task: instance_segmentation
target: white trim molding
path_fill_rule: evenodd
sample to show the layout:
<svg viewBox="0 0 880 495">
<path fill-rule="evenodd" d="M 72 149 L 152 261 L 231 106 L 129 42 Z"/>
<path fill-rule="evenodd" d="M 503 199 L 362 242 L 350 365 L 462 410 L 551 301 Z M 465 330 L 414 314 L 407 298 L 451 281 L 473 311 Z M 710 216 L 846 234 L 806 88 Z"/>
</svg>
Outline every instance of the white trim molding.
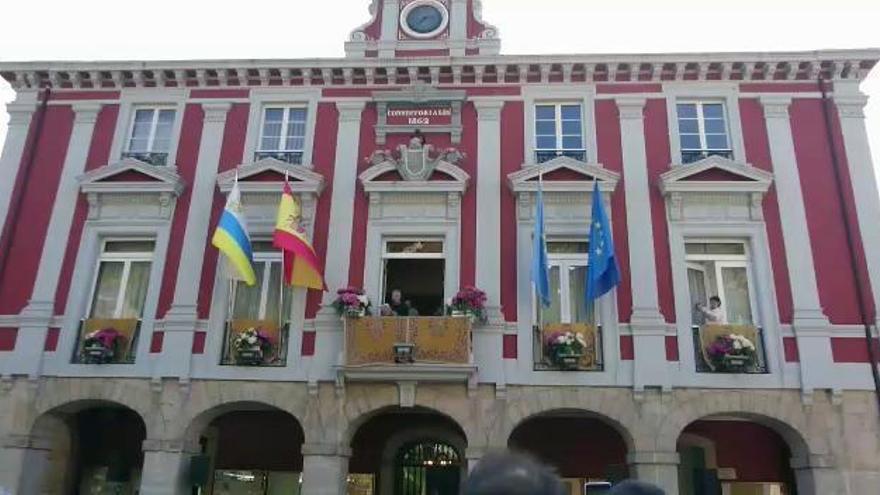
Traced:
<svg viewBox="0 0 880 495">
<path fill-rule="evenodd" d="M 120 162 L 90 171 L 78 177 L 80 190 L 86 195 L 89 206 L 88 218 L 92 220 L 100 218 L 106 213 L 102 211 L 105 205 L 111 208 L 123 205 L 137 197 L 152 204 L 157 207 L 156 218 L 171 219 L 176 201 L 184 189 L 184 183 L 173 168 L 153 166 L 132 158 L 126 158 Z M 108 179 L 127 172 L 133 172 L 143 175 L 148 180 L 136 181 L 108 181 Z M 147 198 L 154 195 L 153 199 Z"/>
<path fill-rule="evenodd" d="M 217 180 L 218 187 L 221 192 L 226 194 L 230 191 L 237 179 L 241 193 L 281 193 L 284 182 L 283 177 L 289 178 L 288 184 L 294 193 L 310 193 L 319 196 L 325 186 L 325 180 L 323 176 L 315 172 L 309 166 L 291 164 L 272 158 L 266 158 L 250 164 L 243 164 L 233 170 L 229 170 L 218 175 Z M 249 181 L 250 178 L 266 172 L 275 173 L 280 177 L 278 181 Z"/>
<path fill-rule="evenodd" d="M 544 192 L 593 192 L 593 180 L 598 181 L 599 189 L 604 193 L 609 193 L 615 190 L 620 179 L 620 174 L 606 169 L 601 164 L 585 163 L 565 156 L 561 156 L 539 165 L 525 165 L 522 169 L 507 176 L 509 188 L 515 193 L 526 192 L 536 192 L 538 188 L 538 177 L 560 170 L 566 170 L 582 175 L 583 180 L 546 180 L 542 182 Z"/>
<path fill-rule="evenodd" d="M 118 103 L 120 107 L 116 123 L 111 147 L 110 162 L 121 160 L 127 148 L 136 109 L 144 107 L 149 108 L 154 107 L 173 108 L 175 112 L 175 117 L 171 135 L 171 141 L 168 152 L 166 167 L 176 168 L 177 152 L 183 125 L 183 120 L 186 107 L 186 99 L 190 88 L 175 88 L 157 87 L 153 88 L 123 88 Z"/>
<path fill-rule="evenodd" d="M 306 124 L 302 163 L 307 166 L 312 166 L 318 105 L 321 96 L 321 89 L 317 87 L 293 88 L 257 88 L 250 88 L 250 101 L 249 116 L 245 140 L 243 162 L 248 163 L 254 162 L 262 130 L 264 112 L 267 107 L 278 106 L 301 107 L 306 109 Z"/>
<path fill-rule="evenodd" d="M 582 131 L 583 143 L 586 150 L 586 162 L 591 163 L 598 163 L 598 145 L 597 141 L 595 109 L 596 89 L 594 85 L 569 87 L 563 87 L 544 84 L 546 85 L 527 86 L 523 87 L 524 113 L 524 141 L 525 165 L 532 165 L 536 164 L 535 147 L 536 143 L 535 128 L 535 106 L 543 104 L 578 103 L 582 109 Z"/>
</svg>

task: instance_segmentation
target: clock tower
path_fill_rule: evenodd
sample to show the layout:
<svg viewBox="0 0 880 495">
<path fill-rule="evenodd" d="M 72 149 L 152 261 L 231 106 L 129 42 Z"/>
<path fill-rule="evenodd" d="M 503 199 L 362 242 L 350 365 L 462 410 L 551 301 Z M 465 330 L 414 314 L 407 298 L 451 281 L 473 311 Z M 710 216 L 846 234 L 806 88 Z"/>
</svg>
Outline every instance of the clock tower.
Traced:
<svg viewBox="0 0 880 495">
<path fill-rule="evenodd" d="M 354 30 L 345 45 L 346 57 L 359 58 L 432 57 L 454 57 L 499 54 L 500 42 L 496 28 L 482 20 L 482 0 L 372 0 L 369 9 L 372 16 L 370 21 Z"/>
</svg>

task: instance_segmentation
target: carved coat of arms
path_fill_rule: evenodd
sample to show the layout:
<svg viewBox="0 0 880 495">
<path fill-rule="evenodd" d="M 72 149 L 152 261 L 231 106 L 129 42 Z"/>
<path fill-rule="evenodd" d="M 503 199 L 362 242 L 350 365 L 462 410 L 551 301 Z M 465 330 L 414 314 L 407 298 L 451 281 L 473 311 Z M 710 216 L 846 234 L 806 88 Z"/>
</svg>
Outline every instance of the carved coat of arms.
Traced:
<svg viewBox="0 0 880 495">
<path fill-rule="evenodd" d="M 379 150 L 374 152 L 370 159 L 373 166 L 388 162 L 393 163 L 404 181 L 425 181 L 429 180 L 437 166 L 443 161 L 457 166 L 464 156 L 459 150 L 450 148 L 436 154 L 433 146 L 425 143 L 421 137 L 417 136 L 411 139 L 409 145 L 399 145 L 397 152 L 397 156 L 388 150 Z"/>
</svg>

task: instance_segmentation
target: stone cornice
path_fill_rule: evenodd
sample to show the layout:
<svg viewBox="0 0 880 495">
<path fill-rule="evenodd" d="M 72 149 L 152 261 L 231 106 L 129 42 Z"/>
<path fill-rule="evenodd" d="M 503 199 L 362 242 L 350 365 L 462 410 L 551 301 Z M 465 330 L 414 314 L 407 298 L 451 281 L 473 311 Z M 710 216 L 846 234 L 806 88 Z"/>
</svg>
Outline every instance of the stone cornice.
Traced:
<svg viewBox="0 0 880 495">
<path fill-rule="evenodd" d="M 545 84 L 559 80 L 563 83 L 574 82 L 712 81 L 721 80 L 744 81 L 813 81 L 820 74 L 831 80 L 863 80 L 880 58 L 879 49 L 763 53 L 619 54 L 597 55 L 507 55 L 452 57 L 434 57 L 422 59 L 373 59 L 369 58 L 277 60 L 70 62 L 0 62 L 0 74 L 15 90 L 43 87 L 97 89 L 129 87 L 239 87 L 279 85 L 304 86 L 318 85 L 380 87 L 392 84 L 410 84 L 417 80 L 432 84 Z"/>
</svg>

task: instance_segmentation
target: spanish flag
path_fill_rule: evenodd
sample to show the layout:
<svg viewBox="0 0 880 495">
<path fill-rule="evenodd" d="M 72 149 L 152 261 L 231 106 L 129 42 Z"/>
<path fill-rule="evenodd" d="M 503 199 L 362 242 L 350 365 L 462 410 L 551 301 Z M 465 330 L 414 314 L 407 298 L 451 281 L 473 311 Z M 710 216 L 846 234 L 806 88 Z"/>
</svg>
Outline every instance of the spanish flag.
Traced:
<svg viewBox="0 0 880 495">
<path fill-rule="evenodd" d="M 301 206 L 296 202 L 289 184 L 285 182 L 283 193 L 279 207 L 273 241 L 273 245 L 283 251 L 283 273 L 285 283 L 291 286 L 326 291 L 326 287 L 323 279 L 321 265 L 313 248 L 300 224 L 301 216 Z"/>
</svg>

